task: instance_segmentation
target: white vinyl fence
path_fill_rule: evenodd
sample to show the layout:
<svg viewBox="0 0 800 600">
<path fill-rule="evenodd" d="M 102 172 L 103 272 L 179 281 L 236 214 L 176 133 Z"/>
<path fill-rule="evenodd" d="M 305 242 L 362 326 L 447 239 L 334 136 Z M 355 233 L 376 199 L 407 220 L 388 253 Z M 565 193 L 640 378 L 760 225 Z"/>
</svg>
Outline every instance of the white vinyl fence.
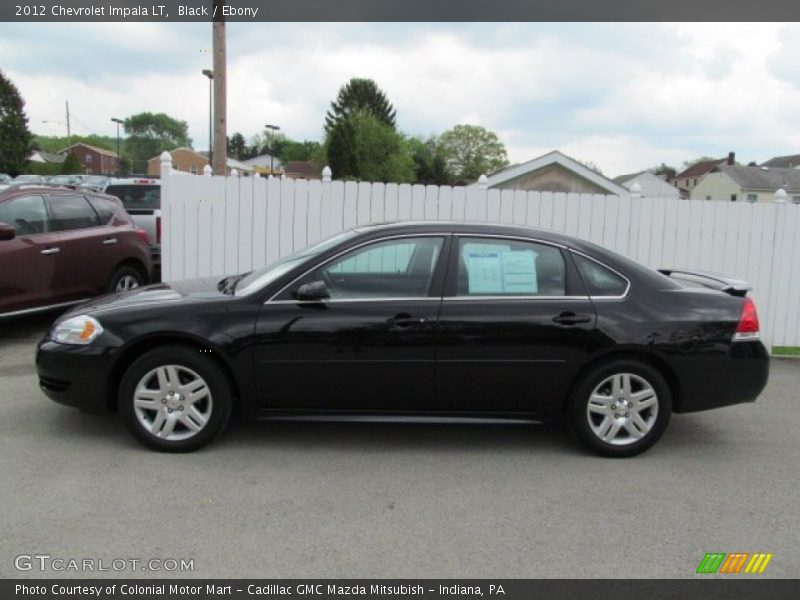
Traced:
<svg viewBox="0 0 800 600">
<path fill-rule="evenodd" d="M 208 275 L 220 276 L 256 269 L 332 234 L 358 225 L 399 220 L 444 220 L 507 223 L 555 230 L 595 242 L 653 268 L 691 268 L 719 272 L 752 282 L 761 321 L 762 336 L 770 345 L 800 346 L 800 206 L 789 204 L 758 204 L 539 192 L 487 190 L 480 187 L 459 187 L 329 181 L 313 181 L 270 178 L 203 176 L 170 174 L 169 162 L 162 166 L 162 269 L 165 282 Z"/>
</svg>

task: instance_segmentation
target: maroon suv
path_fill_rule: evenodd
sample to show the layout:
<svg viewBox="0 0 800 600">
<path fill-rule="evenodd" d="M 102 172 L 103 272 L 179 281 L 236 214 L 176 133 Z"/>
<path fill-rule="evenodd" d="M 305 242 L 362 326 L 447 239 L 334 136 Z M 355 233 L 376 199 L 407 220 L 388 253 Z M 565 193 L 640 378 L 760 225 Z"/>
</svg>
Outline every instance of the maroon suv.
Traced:
<svg viewBox="0 0 800 600">
<path fill-rule="evenodd" d="M 103 293 L 130 289 L 148 282 L 152 268 L 147 233 L 137 228 L 117 198 L 97 193 L 83 193 L 65 189 L 30 186 L 22 186 L 0 191 L 0 317 L 26 313 L 69 305 Z"/>
</svg>

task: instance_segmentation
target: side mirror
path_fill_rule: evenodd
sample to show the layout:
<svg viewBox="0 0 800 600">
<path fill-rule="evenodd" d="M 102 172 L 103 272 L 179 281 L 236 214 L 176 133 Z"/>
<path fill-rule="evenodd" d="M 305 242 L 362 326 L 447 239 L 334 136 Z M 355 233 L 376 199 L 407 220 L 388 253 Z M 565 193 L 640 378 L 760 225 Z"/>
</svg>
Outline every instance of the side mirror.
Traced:
<svg viewBox="0 0 800 600">
<path fill-rule="evenodd" d="M 295 290 L 294 295 L 298 301 L 321 301 L 330 297 L 326 284 L 322 281 L 312 281 L 314 282 L 305 283 Z"/>
<path fill-rule="evenodd" d="M 6 241 L 14 239 L 16 235 L 15 228 L 9 224 L 0 222 L 0 241 Z"/>
</svg>

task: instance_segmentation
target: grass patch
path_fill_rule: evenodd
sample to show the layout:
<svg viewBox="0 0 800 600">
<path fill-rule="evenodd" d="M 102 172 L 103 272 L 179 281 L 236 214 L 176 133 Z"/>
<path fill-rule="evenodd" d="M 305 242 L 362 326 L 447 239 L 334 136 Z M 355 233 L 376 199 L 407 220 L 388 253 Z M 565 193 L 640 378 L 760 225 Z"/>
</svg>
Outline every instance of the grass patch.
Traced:
<svg viewBox="0 0 800 600">
<path fill-rule="evenodd" d="M 800 347 L 784 346 L 773 346 L 772 351 L 773 355 L 780 356 L 800 356 Z"/>
</svg>

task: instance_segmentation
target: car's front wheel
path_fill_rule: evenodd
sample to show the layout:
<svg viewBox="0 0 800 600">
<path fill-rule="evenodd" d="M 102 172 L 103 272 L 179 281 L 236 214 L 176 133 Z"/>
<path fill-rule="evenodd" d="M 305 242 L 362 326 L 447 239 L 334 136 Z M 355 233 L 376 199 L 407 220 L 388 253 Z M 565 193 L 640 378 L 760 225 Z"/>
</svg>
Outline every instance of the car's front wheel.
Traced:
<svg viewBox="0 0 800 600">
<path fill-rule="evenodd" d="M 120 387 L 120 411 L 135 437 L 150 448 L 164 451 L 183 452 L 196 450 L 208 443 L 221 433 L 230 418 L 232 406 L 232 395 L 229 383 L 221 367 L 202 350 L 181 346 L 168 346 L 149 351 L 132 363 L 123 376 Z"/>
<path fill-rule="evenodd" d="M 573 395 L 570 407 L 569 421 L 573 432 L 582 444 L 599 455 L 613 457 L 630 457 L 645 451 L 658 441 L 668 424 L 672 410 L 670 389 L 660 372 L 647 363 L 627 359 L 612 361 L 595 367 L 582 378 Z"/>
</svg>

